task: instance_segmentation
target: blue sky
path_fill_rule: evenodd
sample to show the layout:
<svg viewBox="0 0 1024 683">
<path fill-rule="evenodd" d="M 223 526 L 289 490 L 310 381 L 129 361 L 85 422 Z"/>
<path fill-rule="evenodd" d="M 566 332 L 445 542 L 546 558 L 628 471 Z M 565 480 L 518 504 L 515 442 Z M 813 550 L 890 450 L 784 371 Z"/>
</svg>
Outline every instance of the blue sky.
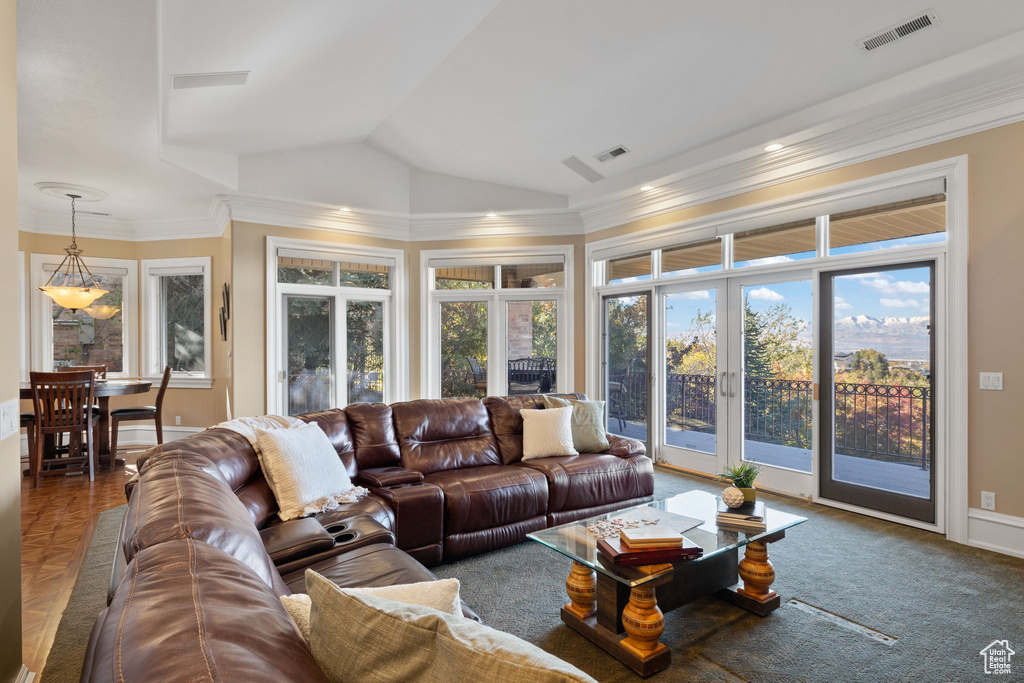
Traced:
<svg viewBox="0 0 1024 683">
<path fill-rule="evenodd" d="M 834 315 L 836 319 L 860 315 L 881 319 L 885 317 L 917 317 L 929 315 L 929 268 L 913 268 L 898 270 L 883 270 L 867 273 L 837 277 L 834 282 Z M 744 294 L 753 310 L 760 312 L 779 304 L 787 304 L 795 317 L 808 323 L 801 338 L 809 342 L 813 307 L 811 281 L 806 281 L 744 286 Z M 715 311 L 715 290 L 697 290 L 669 295 L 665 319 L 668 337 L 690 333 L 691 322 L 698 312 Z"/>
</svg>

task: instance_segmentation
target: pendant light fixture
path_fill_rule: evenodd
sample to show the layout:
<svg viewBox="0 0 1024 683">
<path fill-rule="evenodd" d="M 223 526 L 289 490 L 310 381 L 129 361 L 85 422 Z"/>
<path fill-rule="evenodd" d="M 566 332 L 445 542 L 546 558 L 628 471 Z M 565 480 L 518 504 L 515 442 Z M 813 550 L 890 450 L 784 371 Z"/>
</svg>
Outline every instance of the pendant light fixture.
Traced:
<svg viewBox="0 0 1024 683">
<path fill-rule="evenodd" d="M 108 292 L 100 287 L 81 258 L 82 250 L 77 247 L 75 224 L 75 201 L 82 196 L 69 193 L 65 196 L 71 197 L 72 219 L 72 242 L 65 250 L 67 255 L 45 284 L 37 288 L 59 305 L 72 311 L 89 308 L 94 301 Z M 113 315 L 116 311 L 105 317 Z"/>
</svg>

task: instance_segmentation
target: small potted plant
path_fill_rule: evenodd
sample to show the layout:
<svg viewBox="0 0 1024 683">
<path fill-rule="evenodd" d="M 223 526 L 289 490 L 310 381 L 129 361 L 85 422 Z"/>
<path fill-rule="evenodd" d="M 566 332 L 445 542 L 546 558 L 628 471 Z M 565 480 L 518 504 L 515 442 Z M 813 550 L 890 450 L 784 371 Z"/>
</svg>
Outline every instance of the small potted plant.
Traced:
<svg viewBox="0 0 1024 683">
<path fill-rule="evenodd" d="M 754 482 L 760 471 L 760 467 L 753 463 L 747 462 L 743 462 L 739 464 L 727 466 L 718 476 L 721 480 L 730 482 L 743 493 L 745 502 L 752 502 L 756 500 L 756 491 L 754 488 Z"/>
</svg>

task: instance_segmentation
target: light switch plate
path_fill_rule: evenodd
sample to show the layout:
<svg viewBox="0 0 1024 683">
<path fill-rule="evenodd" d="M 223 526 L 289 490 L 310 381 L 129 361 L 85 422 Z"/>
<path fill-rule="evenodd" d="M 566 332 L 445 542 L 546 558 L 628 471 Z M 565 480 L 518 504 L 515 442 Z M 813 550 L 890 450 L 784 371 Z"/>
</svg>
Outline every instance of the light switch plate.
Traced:
<svg viewBox="0 0 1024 683">
<path fill-rule="evenodd" d="M 980 372 L 980 389 L 985 390 L 1003 390 L 1003 373 L 999 372 Z"/>
<path fill-rule="evenodd" d="M 5 439 L 17 433 L 20 428 L 20 408 L 19 399 L 12 399 L 0 405 L 0 440 Z"/>
</svg>

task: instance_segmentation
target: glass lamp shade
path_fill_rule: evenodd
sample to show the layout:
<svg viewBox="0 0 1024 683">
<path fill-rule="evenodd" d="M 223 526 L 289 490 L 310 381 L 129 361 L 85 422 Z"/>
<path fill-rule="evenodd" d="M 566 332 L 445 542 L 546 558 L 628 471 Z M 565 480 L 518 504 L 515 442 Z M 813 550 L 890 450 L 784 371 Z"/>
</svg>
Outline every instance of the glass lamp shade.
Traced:
<svg viewBox="0 0 1024 683">
<path fill-rule="evenodd" d="M 94 319 L 105 320 L 110 318 L 117 314 L 121 310 L 120 307 L 112 305 L 107 305 L 93 304 L 84 309 L 86 313 Z"/>
<path fill-rule="evenodd" d="M 39 288 L 42 292 L 53 299 L 58 305 L 73 311 L 89 307 L 94 301 L 109 291 L 98 288 L 59 286 L 44 286 Z"/>
</svg>

